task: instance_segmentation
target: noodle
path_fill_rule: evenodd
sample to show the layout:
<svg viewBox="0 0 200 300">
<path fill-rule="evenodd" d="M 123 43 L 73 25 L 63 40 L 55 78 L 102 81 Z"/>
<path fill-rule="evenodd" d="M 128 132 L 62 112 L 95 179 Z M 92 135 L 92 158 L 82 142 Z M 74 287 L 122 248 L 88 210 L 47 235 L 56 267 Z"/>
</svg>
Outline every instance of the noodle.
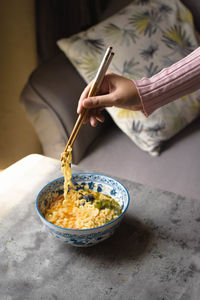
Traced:
<svg viewBox="0 0 200 300">
<path fill-rule="evenodd" d="M 71 179 L 72 175 L 71 166 L 72 154 L 72 150 L 71 146 L 69 146 L 66 151 L 61 154 L 61 161 L 62 171 L 64 175 L 64 199 L 67 200 L 67 195 L 69 187 L 71 184 Z"/>
</svg>

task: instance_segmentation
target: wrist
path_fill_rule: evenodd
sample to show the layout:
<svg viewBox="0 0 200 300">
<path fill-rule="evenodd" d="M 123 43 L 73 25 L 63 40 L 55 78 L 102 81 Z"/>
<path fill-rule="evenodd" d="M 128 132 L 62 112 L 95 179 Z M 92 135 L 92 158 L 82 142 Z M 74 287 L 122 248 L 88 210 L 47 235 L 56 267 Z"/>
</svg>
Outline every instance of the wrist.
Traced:
<svg viewBox="0 0 200 300">
<path fill-rule="evenodd" d="M 143 106 L 140 95 L 134 80 L 130 81 L 132 82 L 133 92 L 133 99 L 132 97 L 133 105 L 133 110 L 138 110 L 139 112 L 139 110 L 143 111 Z"/>
</svg>

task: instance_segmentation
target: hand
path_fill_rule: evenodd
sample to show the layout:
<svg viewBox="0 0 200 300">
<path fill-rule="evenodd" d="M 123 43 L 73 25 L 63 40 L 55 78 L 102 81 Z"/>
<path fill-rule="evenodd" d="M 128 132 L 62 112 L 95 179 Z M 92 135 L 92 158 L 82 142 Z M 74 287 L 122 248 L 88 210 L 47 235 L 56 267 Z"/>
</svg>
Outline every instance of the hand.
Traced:
<svg viewBox="0 0 200 300">
<path fill-rule="evenodd" d="M 111 107 L 113 106 L 126 109 L 133 110 L 141 110 L 142 106 L 140 98 L 134 83 L 133 81 L 122 76 L 109 72 L 105 76 L 100 89 L 97 96 L 92 96 L 94 97 L 87 98 L 89 91 L 93 82 L 90 82 L 86 87 L 82 93 L 80 97 L 78 105 L 77 112 L 79 115 L 83 111 L 83 107 L 89 110 L 87 115 L 84 121 L 84 123 L 90 122 L 93 127 L 97 126 L 98 121 L 102 122 L 104 121 L 104 117 L 101 112 L 106 107 Z"/>
</svg>

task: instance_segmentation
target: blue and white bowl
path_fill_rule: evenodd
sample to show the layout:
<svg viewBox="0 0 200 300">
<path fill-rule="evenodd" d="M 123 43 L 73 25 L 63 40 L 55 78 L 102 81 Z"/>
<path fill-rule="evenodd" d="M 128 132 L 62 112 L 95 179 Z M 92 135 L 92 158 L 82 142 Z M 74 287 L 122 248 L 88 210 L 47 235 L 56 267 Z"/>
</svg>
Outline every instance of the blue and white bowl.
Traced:
<svg viewBox="0 0 200 300">
<path fill-rule="evenodd" d="M 80 247 L 91 246 L 96 244 L 110 237 L 115 231 L 119 226 L 129 205 L 129 194 L 127 190 L 121 183 L 110 177 L 98 174 L 92 173 L 78 173 L 72 175 L 72 181 L 74 185 L 84 185 L 88 184 L 90 189 L 96 191 L 112 196 L 120 205 L 122 209 L 122 213 L 114 220 L 102 226 L 97 227 L 88 229 L 69 229 L 60 227 L 53 224 L 47 221 L 44 217 L 46 209 L 50 204 L 58 195 L 63 194 L 64 177 L 59 178 L 47 184 L 39 193 L 36 200 L 36 208 L 39 216 L 42 222 L 45 226 L 48 231 L 54 236 L 60 240 L 66 242 L 71 245 Z"/>
</svg>

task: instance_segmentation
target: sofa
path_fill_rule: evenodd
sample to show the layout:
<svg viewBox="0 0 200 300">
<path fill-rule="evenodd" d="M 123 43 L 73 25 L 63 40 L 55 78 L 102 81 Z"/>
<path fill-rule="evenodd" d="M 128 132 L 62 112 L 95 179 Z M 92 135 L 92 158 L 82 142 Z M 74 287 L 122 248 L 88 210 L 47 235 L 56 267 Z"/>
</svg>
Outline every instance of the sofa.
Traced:
<svg viewBox="0 0 200 300">
<path fill-rule="evenodd" d="M 200 119 L 198 118 L 168 141 L 163 143 L 161 155 L 154 157 L 151 156 L 137 147 L 116 125 L 105 110 L 105 122 L 94 128 L 87 124 L 82 126 L 73 147 L 73 163 L 84 170 L 97 172 L 126 179 L 144 184 L 153 187 L 179 194 L 185 197 L 200 199 L 200 161 L 199 157 L 200 141 Z M 78 115 L 76 112 L 77 105 L 80 95 L 86 84 L 80 75 L 66 56 L 59 50 L 57 54 L 41 63 L 30 75 L 24 88 L 21 94 L 21 102 L 39 137 L 43 148 L 43 154 L 47 156 L 59 159 L 65 147 Z M 198 1 L 183 1 L 191 10 L 195 18 L 198 31 L 198 16 L 200 16 L 200 6 Z M 114 11 L 109 7 L 103 16 L 106 16 Z"/>
</svg>

